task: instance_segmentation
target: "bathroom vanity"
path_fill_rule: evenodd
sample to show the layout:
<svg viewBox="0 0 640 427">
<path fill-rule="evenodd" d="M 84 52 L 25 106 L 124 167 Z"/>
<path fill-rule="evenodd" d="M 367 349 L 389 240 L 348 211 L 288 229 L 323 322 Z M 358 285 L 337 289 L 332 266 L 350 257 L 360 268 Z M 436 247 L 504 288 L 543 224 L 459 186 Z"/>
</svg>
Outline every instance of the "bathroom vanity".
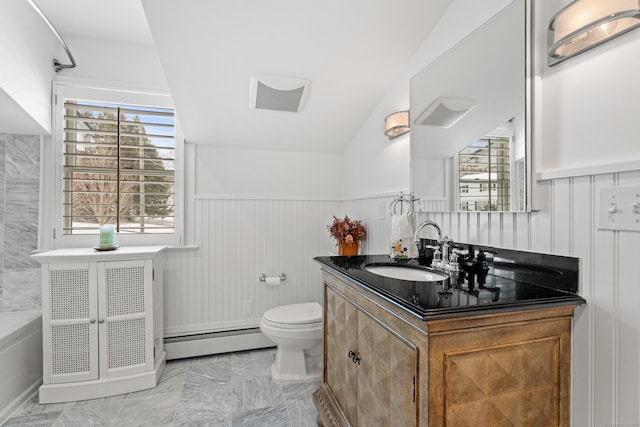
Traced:
<svg viewBox="0 0 640 427">
<path fill-rule="evenodd" d="M 324 320 L 323 381 L 313 398 L 318 412 L 318 424 L 322 426 L 456 426 L 475 425 L 568 426 L 570 415 L 570 356 L 571 324 L 574 308 L 586 301 L 576 294 L 578 279 L 578 259 L 512 251 L 493 250 L 488 258 L 489 274 L 478 283 L 478 277 L 423 281 L 401 280 L 372 273 L 366 268 L 371 265 L 427 268 L 418 260 L 391 260 L 388 256 L 320 257 L 315 259 L 322 265 L 324 286 Z M 534 260 L 533 264 L 521 260 Z"/>
</svg>

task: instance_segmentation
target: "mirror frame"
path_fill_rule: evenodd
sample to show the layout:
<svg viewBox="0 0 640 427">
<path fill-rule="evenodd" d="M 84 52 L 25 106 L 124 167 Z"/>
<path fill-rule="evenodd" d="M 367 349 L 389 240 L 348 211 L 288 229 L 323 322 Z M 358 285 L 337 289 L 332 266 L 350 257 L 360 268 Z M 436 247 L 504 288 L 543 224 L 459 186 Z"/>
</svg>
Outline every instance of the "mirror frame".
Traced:
<svg viewBox="0 0 640 427">
<path fill-rule="evenodd" d="M 534 163 L 534 152 L 533 148 L 535 135 L 534 128 L 535 105 L 534 68 L 536 62 L 534 58 L 534 17 L 533 0 L 514 0 L 506 5 L 464 37 L 419 71 L 416 76 L 423 70 L 442 56 L 454 48 L 461 42 L 474 34 L 480 28 L 489 22 L 505 8 L 518 1 L 524 2 L 524 66 L 524 127 L 525 143 L 524 147 L 525 155 L 525 177 L 524 188 L 525 194 L 524 209 L 519 211 L 468 211 L 458 210 L 454 200 L 449 200 L 449 206 L 446 210 L 421 209 L 422 212 L 485 213 L 493 212 L 498 213 L 503 212 L 532 212 L 533 208 L 533 201 L 535 196 L 534 173 L 533 167 Z M 411 194 L 414 195 L 416 185 L 413 172 L 414 162 L 411 146 L 418 142 L 411 138 L 410 143 L 410 182 Z M 446 176 L 443 181 L 448 186 L 453 187 L 457 181 Z M 446 190 L 452 193 L 457 190 Z M 420 198 L 420 193 L 415 195 Z"/>
</svg>

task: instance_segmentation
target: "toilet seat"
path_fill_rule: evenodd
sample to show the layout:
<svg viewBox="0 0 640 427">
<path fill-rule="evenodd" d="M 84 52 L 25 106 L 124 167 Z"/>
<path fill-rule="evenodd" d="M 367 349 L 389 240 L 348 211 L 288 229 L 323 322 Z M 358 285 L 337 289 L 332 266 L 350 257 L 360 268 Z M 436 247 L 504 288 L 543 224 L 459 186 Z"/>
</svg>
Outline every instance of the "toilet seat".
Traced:
<svg viewBox="0 0 640 427">
<path fill-rule="evenodd" d="M 305 303 L 286 305 L 273 308 L 265 312 L 263 317 L 263 321 L 275 327 L 286 328 L 302 328 L 322 323 L 322 308 L 317 302 L 312 303 Z"/>
</svg>

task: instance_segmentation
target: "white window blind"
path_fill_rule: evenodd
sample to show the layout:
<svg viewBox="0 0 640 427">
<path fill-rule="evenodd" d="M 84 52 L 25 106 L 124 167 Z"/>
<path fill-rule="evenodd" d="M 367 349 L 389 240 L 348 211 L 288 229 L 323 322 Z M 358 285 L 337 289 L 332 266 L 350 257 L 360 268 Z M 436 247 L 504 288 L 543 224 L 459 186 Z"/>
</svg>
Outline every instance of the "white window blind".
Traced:
<svg viewBox="0 0 640 427">
<path fill-rule="evenodd" d="M 100 225 L 113 223 L 119 233 L 174 233 L 175 117 L 172 109 L 90 102 L 66 99 L 64 103 L 63 156 L 63 193 L 62 204 L 63 234 L 92 234 L 98 232 Z"/>
<path fill-rule="evenodd" d="M 510 209 L 511 203 L 510 138 L 493 137 L 491 138 L 483 138 L 465 148 L 458 153 L 459 187 L 459 209 L 465 211 L 505 211 Z"/>
</svg>

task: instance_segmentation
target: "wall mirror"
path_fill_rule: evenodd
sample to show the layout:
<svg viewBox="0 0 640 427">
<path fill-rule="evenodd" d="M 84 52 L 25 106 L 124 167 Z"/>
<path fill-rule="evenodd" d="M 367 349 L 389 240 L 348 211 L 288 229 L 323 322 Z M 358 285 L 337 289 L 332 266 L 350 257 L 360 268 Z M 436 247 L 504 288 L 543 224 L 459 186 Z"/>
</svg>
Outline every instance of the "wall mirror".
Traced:
<svg viewBox="0 0 640 427">
<path fill-rule="evenodd" d="M 531 161 L 530 61 L 530 5 L 527 0 L 515 0 L 410 79 L 410 93 L 411 134 L 410 141 L 411 163 L 411 190 L 419 199 L 423 211 L 530 211 Z"/>
</svg>

